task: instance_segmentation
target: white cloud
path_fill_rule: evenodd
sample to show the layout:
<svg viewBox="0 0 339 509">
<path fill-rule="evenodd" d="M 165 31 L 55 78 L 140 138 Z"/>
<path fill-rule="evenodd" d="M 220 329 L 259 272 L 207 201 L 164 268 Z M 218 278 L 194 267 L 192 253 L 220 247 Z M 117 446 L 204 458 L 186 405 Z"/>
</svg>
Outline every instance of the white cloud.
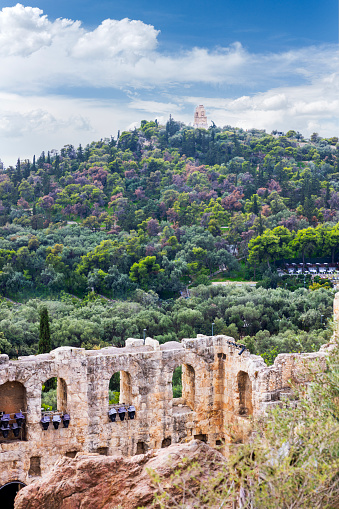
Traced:
<svg viewBox="0 0 339 509">
<path fill-rule="evenodd" d="M 52 24 L 40 8 L 25 7 L 18 3 L 15 7 L 4 7 L 0 12 L 0 49 L 1 55 L 10 56 L 19 55 L 17 56 L 27 57 L 40 49 L 51 45 L 54 38 L 67 30 L 80 29 L 80 23 L 65 19 L 58 19 Z"/>
<path fill-rule="evenodd" d="M 250 96 L 245 96 L 235 99 L 199 97 L 180 97 L 180 100 L 193 105 L 203 103 L 207 110 L 208 117 L 218 125 L 234 125 L 239 127 L 248 128 L 256 127 L 265 129 L 269 132 L 274 129 L 282 130 L 295 129 L 300 131 L 307 136 L 317 129 L 324 136 L 331 136 L 338 135 L 339 129 L 339 74 L 333 74 L 323 78 L 315 79 L 312 84 L 289 87 L 280 87 Z"/>
<path fill-rule="evenodd" d="M 118 130 L 128 129 L 134 121 L 138 126 L 146 113 L 130 109 L 116 101 L 78 99 L 54 95 L 44 96 L 32 95 L 23 97 L 18 94 L 0 93 L 0 138 L 6 141 L 1 144 L 0 157 L 6 165 L 15 164 L 18 157 L 31 159 L 34 154 L 39 155 L 44 150 L 60 149 L 64 145 L 70 143 L 77 146 L 81 143 L 83 146 L 92 141 L 111 136 L 116 136 Z"/>
<path fill-rule="evenodd" d="M 144 111 L 148 113 L 165 114 L 169 115 L 171 113 L 179 112 L 181 109 L 179 105 L 172 103 L 166 103 L 154 101 L 138 100 L 134 100 L 129 103 L 128 107 L 132 109 Z"/>
<path fill-rule="evenodd" d="M 110 19 L 104 20 L 94 31 L 85 33 L 76 43 L 71 52 L 72 56 L 83 58 L 97 58 L 103 60 L 118 57 L 122 57 L 122 63 L 127 62 L 135 62 L 140 58 L 156 48 L 159 31 L 155 30 L 153 26 L 147 25 L 140 21 L 132 20 L 126 18 L 119 21 Z"/>
<path fill-rule="evenodd" d="M 63 19 L 50 20 L 41 9 L 19 5 L 3 8 L 0 12 L 0 134 L 6 140 L 0 156 L 8 164 L 13 163 L 17 157 L 29 157 L 49 148 L 60 148 L 64 143 L 82 144 L 110 135 L 137 123 L 143 118 L 156 118 L 164 122 L 171 112 L 179 120 L 191 123 L 193 107 L 197 104 L 205 104 L 209 118 L 219 125 L 231 124 L 248 128 L 253 127 L 284 130 L 293 128 L 307 134 L 316 130 L 322 135 L 339 135 L 339 107 L 338 52 L 335 46 L 310 47 L 279 53 L 251 54 L 238 41 L 226 48 L 209 49 L 197 47 L 171 54 L 158 50 L 159 31 L 155 27 L 136 20 L 121 20 L 107 19 L 90 31 L 78 21 Z M 72 87 L 90 89 L 92 100 L 73 98 L 55 94 L 55 90 L 72 91 Z M 126 98 L 119 101 L 101 100 L 102 87 L 119 90 Z M 233 97 L 237 86 L 242 87 L 238 97 L 228 98 L 231 85 Z M 195 90 L 196 96 L 203 89 L 202 97 L 194 96 L 186 97 L 190 88 Z M 169 92 L 180 90 L 180 94 L 169 98 Z"/>
<path fill-rule="evenodd" d="M 4 8 L 0 13 L 0 65 L 7 71 L 0 76 L 0 88 L 9 90 L 40 92 L 59 86 L 125 87 L 143 87 L 170 86 L 174 84 L 212 84 L 217 85 L 236 84 L 248 87 L 271 84 L 294 78 L 307 80 L 319 74 L 323 75 L 332 73 L 338 64 L 336 48 L 328 46 L 307 48 L 282 53 L 252 54 L 246 51 L 238 41 L 226 48 L 207 49 L 198 47 L 175 54 L 165 54 L 156 50 L 159 32 L 156 28 L 141 21 L 125 19 L 120 20 L 106 19 L 91 32 L 81 26 L 81 22 L 65 19 L 49 20 L 42 10 L 17 4 L 13 7 Z"/>
</svg>

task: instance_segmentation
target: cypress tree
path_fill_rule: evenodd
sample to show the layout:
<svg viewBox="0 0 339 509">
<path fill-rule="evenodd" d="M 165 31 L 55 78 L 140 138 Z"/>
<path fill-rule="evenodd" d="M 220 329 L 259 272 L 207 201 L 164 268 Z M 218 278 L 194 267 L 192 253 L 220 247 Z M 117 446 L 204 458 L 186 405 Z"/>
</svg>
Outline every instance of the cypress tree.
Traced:
<svg viewBox="0 0 339 509">
<path fill-rule="evenodd" d="M 78 161 L 82 162 L 84 158 L 83 155 L 83 150 L 81 144 L 80 144 L 77 150 L 77 157 Z"/>
<path fill-rule="evenodd" d="M 262 235 L 264 230 L 263 221 L 261 213 L 259 214 L 259 218 L 258 231 L 259 235 Z"/>
<path fill-rule="evenodd" d="M 257 194 L 254 194 L 253 197 L 253 201 L 252 210 L 255 215 L 258 215 L 259 211 L 259 207 L 257 199 Z"/>
<path fill-rule="evenodd" d="M 50 335 L 49 322 L 48 311 L 46 307 L 43 307 L 40 314 L 40 324 L 39 337 L 38 354 L 47 353 L 51 351 L 51 342 Z"/>
<path fill-rule="evenodd" d="M 325 203 L 325 207 L 328 207 L 329 206 L 330 194 L 330 185 L 328 182 L 326 188 Z"/>
<path fill-rule="evenodd" d="M 23 176 L 26 180 L 29 177 L 30 173 L 30 162 L 27 158 L 25 161 L 24 171 L 23 172 Z"/>
</svg>

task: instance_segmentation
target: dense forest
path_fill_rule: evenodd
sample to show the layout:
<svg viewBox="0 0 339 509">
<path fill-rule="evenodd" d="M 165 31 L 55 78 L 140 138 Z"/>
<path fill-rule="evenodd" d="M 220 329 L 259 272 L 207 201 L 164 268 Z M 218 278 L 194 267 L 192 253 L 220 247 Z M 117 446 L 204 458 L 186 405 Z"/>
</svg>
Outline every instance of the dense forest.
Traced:
<svg viewBox="0 0 339 509">
<path fill-rule="evenodd" d="M 200 333 L 210 333 L 211 323 L 215 323 L 215 333 L 226 333 L 244 341 L 253 352 L 265 354 L 269 363 L 281 351 L 312 351 L 328 339 L 333 297 L 332 282 L 277 275 L 276 267 L 284 261 L 316 258 L 336 262 L 339 254 L 339 147 L 338 138 L 322 139 L 315 132 L 308 141 L 299 133 L 291 130 L 283 136 L 254 129 L 246 131 L 228 126 L 222 128 L 194 129 L 170 118 L 164 126 L 155 121 L 142 121 L 140 128 L 82 147 L 65 146 L 59 152 L 52 150 L 2 170 L 0 174 L 0 331 L 0 351 L 14 357 L 38 352 L 39 309 L 47 305 L 51 324 L 52 347 L 70 345 L 97 348 L 111 344 L 122 346 L 128 336 L 141 336 L 143 330 L 160 341 L 177 340 Z M 258 280 L 257 288 L 211 286 L 211 279 L 217 272 L 232 281 Z"/>
</svg>

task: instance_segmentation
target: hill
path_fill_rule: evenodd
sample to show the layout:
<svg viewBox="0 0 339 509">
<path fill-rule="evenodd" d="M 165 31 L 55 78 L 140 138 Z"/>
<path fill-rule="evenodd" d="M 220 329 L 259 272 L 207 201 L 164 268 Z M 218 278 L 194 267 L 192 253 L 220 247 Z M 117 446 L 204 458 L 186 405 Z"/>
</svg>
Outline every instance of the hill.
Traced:
<svg viewBox="0 0 339 509">
<path fill-rule="evenodd" d="M 290 131 L 283 136 L 254 129 L 246 131 L 228 126 L 223 128 L 195 129 L 170 119 L 164 127 L 156 121 L 142 121 L 140 128 L 82 147 L 65 146 L 59 152 L 51 151 L 3 170 L 0 175 L 0 289 L 2 296 L 21 303 L 33 298 L 21 310 L 6 301 L 2 302 L 2 320 L 0 326 L 11 346 L 5 343 L 0 349 L 15 354 L 35 352 L 37 341 L 35 329 L 38 318 L 34 312 L 17 346 L 9 324 L 16 321 L 15 316 L 39 309 L 40 301 L 48 299 L 52 320 L 59 320 L 62 314 L 96 323 L 91 310 L 100 294 L 100 305 L 107 310 L 120 305 L 118 301 L 129 299 L 138 310 L 147 309 L 146 319 L 135 325 L 133 313 L 125 312 L 130 324 L 125 330 L 118 323 L 105 329 L 87 328 L 85 321 L 65 337 L 62 344 L 95 345 L 123 341 L 128 331 L 140 334 L 150 321 L 150 308 L 165 315 L 187 308 L 194 314 L 192 287 L 210 285 L 213 274 L 219 279 L 242 280 L 256 279 L 265 288 L 282 287 L 285 301 L 289 301 L 294 290 L 311 286 L 313 277 L 278 275 L 274 266 L 289 259 L 320 257 L 334 263 L 337 259 L 339 243 L 339 147 L 337 138 L 322 139 L 315 133 L 306 141 L 299 132 Z M 265 330 L 268 335 L 321 329 L 331 316 L 331 291 L 318 308 L 297 306 L 293 317 L 287 312 L 265 317 L 261 310 L 257 316 L 242 308 L 228 316 L 218 302 L 215 312 L 205 309 L 199 317 L 185 318 L 185 327 L 174 325 L 163 316 L 153 319 L 158 326 L 152 333 L 162 341 L 208 331 L 215 319 L 215 333 L 227 330 L 235 336 L 253 336 Z M 212 299 L 217 302 L 217 296 L 234 295 L 234 289 L 219 288 Z M 312 288 L 332 287 L 318 278 Z M 53 347 L 60 343 L 55 338 Z"/>
</svg>

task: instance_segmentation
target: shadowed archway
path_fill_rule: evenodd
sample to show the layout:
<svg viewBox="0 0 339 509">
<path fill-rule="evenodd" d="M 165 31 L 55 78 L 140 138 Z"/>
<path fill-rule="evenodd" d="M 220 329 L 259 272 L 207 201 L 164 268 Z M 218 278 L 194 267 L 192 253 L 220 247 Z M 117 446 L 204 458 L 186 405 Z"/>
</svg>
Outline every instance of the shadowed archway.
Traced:
<svg viewBox="0 0 339 509">
<path fill-rule="evenodd" d="M 20 481 L 15 480 L 8 483 L 0 487 L 0 503 L 1 509 L 14 509 L 14 502 L 16 495 L 20 489 L 26 486 L 25 484 Z"/>
</svg>

